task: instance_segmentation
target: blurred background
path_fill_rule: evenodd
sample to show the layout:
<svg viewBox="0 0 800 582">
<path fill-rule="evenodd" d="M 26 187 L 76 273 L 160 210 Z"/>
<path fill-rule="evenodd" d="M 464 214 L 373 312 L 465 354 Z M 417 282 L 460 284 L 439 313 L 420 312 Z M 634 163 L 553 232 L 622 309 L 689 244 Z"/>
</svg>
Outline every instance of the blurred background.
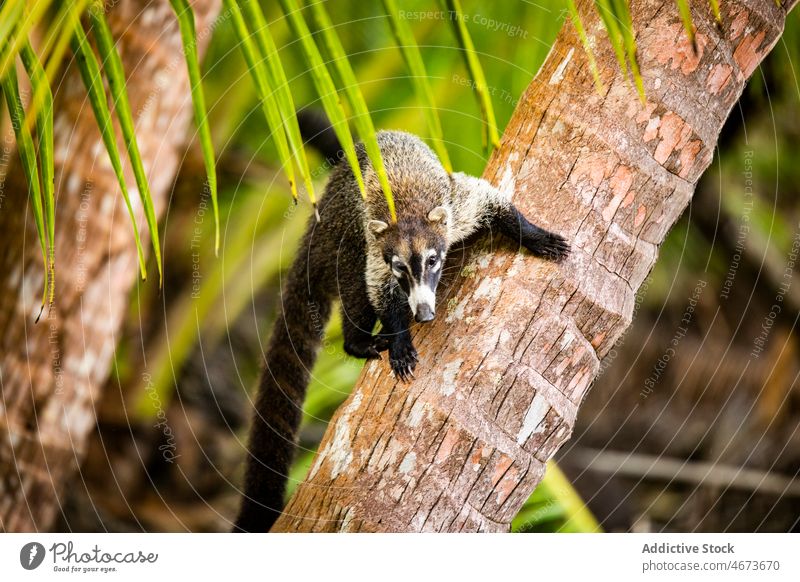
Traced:
<svg viewBox="0 0 800 582">
<path fill-rule="evenodd" d="M 513 524 L 515 531 L 790 531 L 800 529 L 800 387 L 800 354 L 795 331 L 800 313 L 800 287 L 793 265 L 800 243 L 800 91 L 795 66 L 800 60 L 800 18 L 790 14 L 785 34 L 752 81 L 724 129 L 715 161 L 700 183 L 691 206 L 666 240 L 657 264 L 638 297 L 633 328 L 603 363 L 603 372 L 582 407 L 575 433 Z M 230 22 L 220 20 L 204 63 L 204 80 L 220 180 L 222 243 L 218 259 L 213 253 L 213 219 L 209 200 L 201 198 L 205 173 L 199 143 L 192 143 L 177 176 L 163 227 L 164 287 L 141 283 L 135 288 L 87 458 L 62 504 L 60 531 L 227 531 L 238 506 L 251 404 L 281 280 L 310 211 L 309 204 L 293 205 Z M 464 14 L 485 71 L 499 127 L 504 128 L 520 96 L 543 61 L 565 17 L 561 3 L 463 1 Z M 378 128 L 396 128 L 426 135 L 426 125 L 380 3 L 337 0 L 334 19 Z M 487 157 L 481 142 L 481 118 L 460 53 L 435 1 L 402 2 L 424 56 L 454 169 L 480 175 Z M 332 412 L 348 396 L 362 363 L 342 354 L 339 321 L 332 321 L 307 399 L 298 459 L 290 481 L 291 489 L 303 478 Z M 274 2 L 263 4 L 290 78 L 295 102 L 305 108 L 320 109 L 300 50 Z M 310 160 L 320 188 L 328 174 L 322 158 Z"/>
</svg>

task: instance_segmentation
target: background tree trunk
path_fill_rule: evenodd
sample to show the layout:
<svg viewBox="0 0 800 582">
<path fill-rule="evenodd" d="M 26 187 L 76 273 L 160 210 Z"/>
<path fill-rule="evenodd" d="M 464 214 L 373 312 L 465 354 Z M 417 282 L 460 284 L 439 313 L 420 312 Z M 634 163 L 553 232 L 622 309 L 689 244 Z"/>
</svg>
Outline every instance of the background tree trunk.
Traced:
<svg viewBox="0 0 800 582">
<path fill-rule="evenodd" d="M 23 208 L 27 207 L 26 185 L 16 162 L 9 177 L 5 211 L 0 214 L 3 253 L 0 259 L 0 284 L 6 291 L 0 295 L 0 381 L 3 385 L 0 406 L 0 531 L 47 530 L 60 509 L 60 494 L 84 455 L 86 439 L 95 424 L 95 404 L 110 371 L 120 324 L 128 304 L 128 294 L 138 275 L 137 258 L 130 221 L 76 67 L 69 67 L 58 89 L 55 113 L 56 205 L 56 301 L 35 326 L 43 274 L 34 227 Z M 158 215 L 166 208 L 170 186 L 177 169 L 192 114 L 189 87 L 178 26 L 168 0 L 125 0 L 115 3 L 108 16 L 126 69 L 131 106 L 136 118 L 138 139 Z M 220 0 L 194 0 L 200 50 L 207 45 Z M 136 190 L 130 190 L 145 245 L 146 224 Z M 159 285 L 152 267 L 147 285 Z M 135 184 L 131 173 L 127 173 L 128 184 Z"/>
<path fill-rule="evenodd" d="M 567 21 L 542 69 L 523 96 L 483 176 L 499 187 L 513 191 L 516 204 L 537 223 L 571 238 L 574 253 L 562 267 L 524 256 L 507 247 L 497 253 L 487 240 L 479 241 L 440 304 L 443 312 L 433 324 L 417 328 L 414 340 L 421 352 L 416 381 L 406 386 L 391 376 L 385 361 L 367 364 L 351 396 L 334 417 L 305 482 L 298 489 L 272 531 L 504 531 L 543 475 L 545 463 L 571 434 L 578 408 L 597 374 L 600 362 L 631 323 L 635 294 L 656 260 L 658 247 L 691 198 L 697 180 L 710 163 L 721 127 L 752 73 L 780 37 L 786 15 L 797 0 L 778 6 L 771 0 L 722 2 L 722 27 L 715 26 L 707 0 L 691 2 L 698 49 L 694 54 L 672 0 L 633 1 L 631 7 L 647 101 L 643 106 L 631 81 L 620 71 L 591 0 L 581 0 L 578 5 L 606 88 L 597 94 L 584 51 L 571 23 Z"/>
</svg>

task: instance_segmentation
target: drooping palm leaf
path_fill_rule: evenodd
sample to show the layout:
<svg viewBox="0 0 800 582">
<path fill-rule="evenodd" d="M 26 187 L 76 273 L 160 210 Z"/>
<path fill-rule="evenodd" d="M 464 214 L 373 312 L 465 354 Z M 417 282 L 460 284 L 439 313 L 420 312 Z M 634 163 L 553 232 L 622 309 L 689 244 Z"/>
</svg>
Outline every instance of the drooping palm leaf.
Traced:
<svg viewBox="0 0 800 582">
<path fill-rule="evenodd" d="M 139 230 L 129 195 L 123 172 L 121 159 L 117 146 L 111 115 L 106 96 L 99 64 L 80 23 L 76 21 L 75 32 L 72 43 L 78 69 L 88 94 L 90 104 L 111 164 L 118 181 L 132 224 L 142 280 L 146 278 L 146 270 L 145 257 L 140 238 Z"/>
<path fill-rule="evenodd" d="M 195 121 L 198 131 L 213 209 L 215 226 L 215 254 L 218 254 L 220 237 L 219 216 L 215 156 L 207 114 L 198 57 L 194 14 L 187 0 L 170 0 L 172 6 L 179 23 L 191 90 Z"/>
<path fill-rule="evenodd" d="M 6 0 L 0 7 L 0 30 L 1 38 L 9 38 L 12 32 L 17 25 L 22 15 L 24 7 L 24 0 Z"/>
<path fill-rule="evenodd" d="M 139 150 L 135 133 L 133 117 L 128 99 L 124 69 L 106 18 L 104 12 L 93 7 L 89 11 L 93 36 L 95 38 L 113 101 L 114 108 L 119 122 L 123 138 L 143 205 L 159 275 L 159 285 L 163 284 L 163 273 L 158 226 L 148 181 Z"/>
<path fill-rule="evenodd" d="M 676 0 L 677 5 L 682 22 L 687 35 L 692 45 L 695 55 L 697 52 L 697 48 L 696 41 L 690 8 L 687 0 Z M 718 13 L 718 6 L 717 11 Z"/>
<path fill-rule="evenodd" d="M 353 172 L 362 196 L 366 196 L 364 183 L 359 164 L 352 135 L 335 86 L 309 30 L 304 18 L 295 0 L 279 0 L 284 12 L 295 35 L 298 39 L 303 52 L 310 68 L 311 77 L 322 104 Z"/>
<path fill-rule="evenodd" d="M 636 49 L 635 38 L 630 14 L 626 0 L 595 0 L 595 6 L 606 29 L 611 44 L 622 72 L 627 72 L 629 68 L 641 100 L 644 100 L 643 82 L 638 67 L 636 56 Z"/>
<path fill-rule="evenodd" d="M 26 177 L 34 220 L 40 244 L 44 269 L 44 281 L 40 312 L 37 321 L 45 306 L 49 289 L 49 275 L 47 251 L 47 237 L 42 205 L 40 182 L 35 149 L 32 137 L 25 122 L 25 114 L 20 95 L 18 81 L 15 69 L 11 69 L 7 75 L 2 79 L 2 87 L 15 135 L 23 171 Z"/>
<path fill-rule="evenodd" d="M 269 86 L 266 68 L 257 48 L 253 44 L 251 35 L 246 24 L 237 0 L 224 0 L 224 5 L 232 18 L 234 28 L 241 47 L 242 52 L 255 85 L 258 97 L 278 153 L 279 159 L 288 180 L 293 198 L 297 201 L 297 190 L 291 156 L 285 130 L 284 129 L 273 90 Z"/>
<path fill-rule="evenodd" d="M 547 463 L 546 472 L 540 484 L 525 503 L 512 522 L 512 531 L 519 532 L 554 531 L 572 533 L 592 533 L 603 532 L 602 528 L 585 504 L 581 497 L 560 469 L 555 461 L 551 460 Z"/>
<path fill-rule="evenodd" d="M 49 91 L 49 87 L 52 83 L 56 72 L 62 64 L 62 59 L 73 37 L 75 25 L 90 0 L 77 0 L 62 3 L 57 15 L 45 31 L 45 39 L 41 46 L 40 62 L 44 63 L 45 75 L 48 82 L 47 86 L 40 84 L 29 103 L 26 118 L 26 128 L 29 132 L 37 117 L 46 97 L 44 93 L 45 88 Z"/>
<path fill-rule="evenodd" d="M 375 134 L 375 130 L 369 110 L 354 73 L 330 18 L 326 11 L 322 2 L 311 3 L 311 9 L 316 25 L 320 31 L 326 48 L 344 86 L 344 93 L 349 106 L 353 114 L 354 123 L 368 155 L 376 172 L 389 208 L 391 218 L 394 223 L 397 219 L 394 200 L 386 171 Z"/>
<path fill-rule="evenodd" d="M 15 58 L 29 41 L 29 35 L 31 30 L 40 20 L 50 5 L 52 0 L 36 0 L 32 2 L 19 2 L 19 0 L 13 0 L 6 2 L 0 15 L 0 36 L 3 40 L 3 45 L 0 51 L 0 76 L 4 76 L 15 62 Z M 2 14 L 8 5 L 10 11 L 9 15 Z M 20 12 L 18 8 L 22 6 L 26 8 Z M 10 25 L 11 29 L 7 30 Z"/>
<path fill-rule="evenodd" d="M 278 50 L 257 0 L 243 0 L 246 15 L 252 20 L 252 25 L 255 30 L 256 44 L 260 52 L 262 61 L 266 62 L 265 72 L 270 86 L 274 90 L 282 123 L 291 152 L 312 204 L 316 207 L 316 199 L 310 171 L 296 114 L 296 109 L 287 78 L 279 57 Z"/>
<path fill-rule="evenodd" d="M 628 3 L 628 0 L 613 0 L 614 13 L 620 25 L 619 28 L 622 38 L 632 77 L 641 101 L 645 103 L 645 97 L 643 80 L 639 71 L 635 35 L 632 19 Z"/>
<path fill-rule="evenodd" d="M 722 19 L 721 18 L 721 14 L 720 9 L 719 0 L 710 0 L 710 3 L 715 20 L 717 24 L 721 24 Z"/>
<path fill-rule="evenodd" d="M 494 111 L 485 76 L 463 16 L 460 0 L 441 0 L 446 9 L 467 68 L 470 73 L 473 87 L 477 96 L 483 121 L 482 132 L 484 148 L 489 151 L 499 145 L 499 138 Z"/>
<path fill-rule="evenodd" d="M 52 83 L 57 72 L 63 64 L 63 59 L 74 35 L 75 27 L 90 0 L 76 0 L 74 1 L 61 3 L 57 14 L 45 33 L 45 39 L 42 45 L 41 59 L 45 66 L 45 71 L 48 79 Z M 31 105 L 31 112 L 35 113 L 41 101 L 34 94 L 34 99 Z"/>
<path fill-rule="evenodd" d="M 598 67 L 591 47 L 588 40 L 582 21 L 575 5 L 574 0 L 567 0 L 568 8 L 573 25 L 575 28 L 588 59 L 597 92 L 602 94 L 604 87 L 600 76 Z"/>
<path fill-rule="evenodd" d="M 448 173 L 452 172 L 452 166 L 444 142 L 442 129 L 425 66 L 417 44 L 407 21 L 400 17 L 397 5 L 395 0 L 382 0 L 393 33 L 411 76 L 412 83 L 426 119 L 434 149 Z"/>
<path fill-rule="evenodd" d="M 53 97 L 44 70 L 38 57 L 29 43 L 25 41 L 20 52 L 21 59 L 31 81 L 31 85 L 34 93 L 41 93 L 43 97 L 43 104 L 37 115 L 36 124 L 38 147 L 38 163 L 41 181 L 41 192 L 44 204 L 44 219 L 48 242 L 48 260 L 45 266 L 49 272 L 49 301 L 53 302 L 54 296 L 55 280 L 54 276 L 55 266 L 55 214 L 54 179 L 53 122 Z"/>
</svg>

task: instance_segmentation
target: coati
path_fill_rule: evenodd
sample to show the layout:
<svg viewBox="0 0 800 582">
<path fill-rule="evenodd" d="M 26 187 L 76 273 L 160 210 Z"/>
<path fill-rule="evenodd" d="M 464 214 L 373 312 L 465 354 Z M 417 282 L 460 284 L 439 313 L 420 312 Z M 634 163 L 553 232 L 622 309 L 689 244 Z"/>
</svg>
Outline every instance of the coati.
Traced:
<svg viewBox="0 0 800 582">
<path fill-rule="evenodd" d="M 340 298 L 345 352 L 355 357 L 373 359 L 388 351 L 388 364 L 399 379 L 406 382 L 413 376 L 418 356 L 408 328 L 411 318 L 420 323 L 434 319 L 436 307 L 435 294 L 449 246 L 486 227 L 513 238 L 535 255 L 560 262 L 571 250 L 564 238 L 530 223 L 510 201 L 510 192 L 502 192 L 486 181 L 460 173 L 447 173 L 432 150 L 419 137 L 400 131 L 382 131 L 376 134 L 396 204 L 397 222 L 393 223 L 380 185 L 362 144 L 356 148 L 366 187 L 366 199 L 362 199 L 349 163 L 336 164 L 319 204 L 319 223 L 312 217 L 282 291 L 281 307 L 266 353 L 266 361 L 256 401 L 256 412 L 250 438 L 243 503 L 233 531 L 268 531 L 281 512 L 285 488 L 310 375 L 334 299 Z M 328 161 L 337 160 L 339 144 L 322 119 L 308 114 L 300 117 L 303 139 L 319 147 Z M 377 321 L 381 324 L 379 333 L 372 333 Z"/>
</svg>

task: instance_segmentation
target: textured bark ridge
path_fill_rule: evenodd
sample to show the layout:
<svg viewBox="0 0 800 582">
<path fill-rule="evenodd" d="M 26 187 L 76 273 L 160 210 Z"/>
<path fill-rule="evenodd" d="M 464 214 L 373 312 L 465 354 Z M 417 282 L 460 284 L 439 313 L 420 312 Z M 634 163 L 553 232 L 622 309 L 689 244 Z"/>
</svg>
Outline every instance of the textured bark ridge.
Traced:
<svg viewBox="0 0 800 582">
<path fill-rule="evenodd" d="M 138 276 L 138 264 L 130 221 L 77 70 L 71 66 L 58 90 L 55 112 L 56 205 L 56 300 L 49 314 L 46 309 L 39 324 L 33 323 L 38 312 L 43 270 L 32 220 L 26 221 L 27 189 L 18 164 L 11 171 L 0 223 L 3 245 L 0 269 L 0 342 L 0 380 L 3 394 L 0 403 L 0 531 L 47 530 L 60 509 L 59 495 L 83 457 L 86 438 L 95 425 L 94 405 L 109 374 L 119 328 L 128 303 L 128 292 Z M 124 0 L 115 4 L 108 17 L 125 65 L 132 110 L 136 118 L 138 140 L 158 214 L 164 211 L 192 113 L 189 86 L 178 26 L 168 0 Z M 200 49 L 206 46 L 219 5 L 218 0 L 194 0 Z M 146 222 L 131 173 L 126 177 L 145 244 Z M 151 269 L 149 285 L 158 285 L 158 277 Z M 119 152 L 126 151 L 120 138 Z"/>
<path fill-rule="evenodd" d="M 722 1 L 723 24 L 716 28 L 707 0 L 691 2 L 699 52 L 693 53 L 672 0 L 632 1 L 632 11 L 647 102 L 642 105 L 632 83 L 621 73 L 591 2 L 584 0 L 578 5 L 598 59 L 605 92 L 597 94 L 583 49 L 571 23 L 566 23 L 539 74 L 526 91 L 484 176 L 500 188 L 513 190 L 515 203 L 540 225 L 565 235 L 573 242 L 573 255 L 561 267 L 482 242 L 475 247 L 446 296 L 440 298 L 438 320 L 414 332 L 421 358 L 414 383 L 404 385 L 392 377 L 385 361 L 367 365 L 352 394 L 329 427 L 306 481 L 302 483 L 272 531 L 503 531 L 543 475 L 545 463 L 571 434 L 578 408 L 598 372 L 599 362 L 630 325 L 635 293 L 654 265 L 660 243 L 687 205 L 699 177 L 711 161 L 721 127 L 752 73 L 780 36 L 788 9 L 770 0 Z"/>
</svg>

